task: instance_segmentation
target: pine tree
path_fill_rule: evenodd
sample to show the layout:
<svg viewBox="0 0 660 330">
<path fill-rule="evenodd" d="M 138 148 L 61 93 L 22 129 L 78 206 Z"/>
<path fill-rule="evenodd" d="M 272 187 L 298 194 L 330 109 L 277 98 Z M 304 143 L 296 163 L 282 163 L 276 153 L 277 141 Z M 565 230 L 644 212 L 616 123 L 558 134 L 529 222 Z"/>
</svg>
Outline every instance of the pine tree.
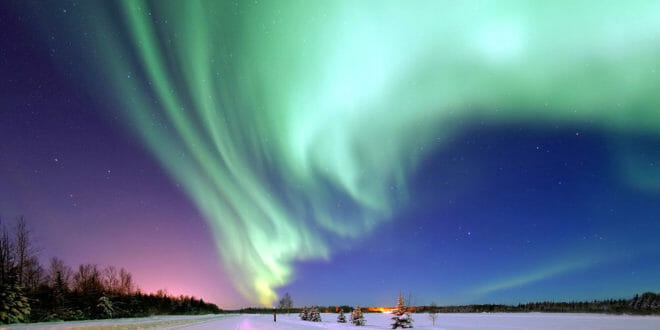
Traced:
<svg viewBox="0 0 660 330">
<path fill-rule="evenodd" d="M 56 271 L 51 290 L 52 290 L 53 306 L 53 314 L 50 315 L 54 319 L 64 320 L 65 319 L 75 319 L 75 316 L 73 315 L 73 311 L 68 308 L 69 302 L 67 298 L 68 292 L 68 288 L 62 276 L 60 271 Z"/>
<path fill-rule="evenodd" d="M 392 329 L 395 329 L 399 327 L 404 328 L 413 328 L 412 320 L 403 301 L 401 294 L 400 293 L 398 300 L 397 307 L 392 311 L 394 323 L 392 325 Z"/>
<path fill-rule="evenodd" d="M 303 320 L 307 320 L 308 318 L 308 311 L 306 307 L 303 307 L 299 315 L 300 319 Z"/>
<path fill-rule="evenodd" d="M 104 293 L 98 300 L 97 309 L 100 317 L 103 318 L 112 318 L 114 311 L 111 300 Z"/>
<path fill-rule="evenodd" d="M 57 307 L 62 307 L 65 302 L 65 295 L 68 289 L 63 279 L 60 271 L 57 271 L 53 283 L 52 291 L 54 300 Z"/>
<path fill-rule="evenodd" d="M 356 326 L 364 326 L 366 322 L 362 313 L 359 305 L 357 305 L 355 309 L 353 311 L 351 315 L 351 323 L 352 323 Z"/>
<path fill-rule="evenodd" d="M 11 274 L 8 278 L 8 280 L 0 286 L 0 323 L 7 324 L 11 323 L 26 322 L 31 310 L 28 299 L 24 294 L 22 289 L 15 274 Z"/>
<path fill-rule="evenodd" d="M 318 308 L 317 307 L 313 307 L 310 312 L 308 318 L 309 321 L 316 322 L 321 322 L 321 316 Z"/>
<path fill-rule="evenodd" d="M 342 323 L 346 323 L 346 318 L 344 314 L 343 310 L 340 310 L 339 314 L 337 318 L 337 322 Z"/>
</svg>

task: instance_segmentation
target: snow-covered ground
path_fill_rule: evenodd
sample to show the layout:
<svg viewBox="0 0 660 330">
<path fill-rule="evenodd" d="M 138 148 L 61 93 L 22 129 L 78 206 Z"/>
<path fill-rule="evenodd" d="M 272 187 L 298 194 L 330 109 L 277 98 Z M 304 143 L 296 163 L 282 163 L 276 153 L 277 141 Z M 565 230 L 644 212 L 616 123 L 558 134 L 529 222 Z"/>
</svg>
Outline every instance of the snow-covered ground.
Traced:
<svg viewBox="0 0 660 330">
<path fill-rule="evenodd" d="M 274 329 L 390 329 L 390 314 L 369 313 L 364 315 L 367 321 L 366 327 L 357 328 L 349 323 L 341 324 L 336 322 L 337 313 L 322 313 L 322 322 L 312 322 L 302 321 L 295 315 L 278 315 L 278 322 L 273 323 L 272 315 L 216 315 L 194 316 L 160 316 L 156 317 L 91 321 L 40 323 L 13 327 L 33 329 L 80 328 L 148 328 L 171 329 L 228 329 L 233 330 Z M 499 330 L 510 329 L 536 329 L 543 330 L 558 329 L 643 330 L 660 329 L 660 316 L 638 316 L 616 315 L 541 313 L 484 313 L 480 314 L 439 314 L 434 328 L 427 314 L 413 314 L 415 329 L 495 329 Z"/>
<path fill-rule="evenodd" d="M 117 328 L 122 329 L 150 328 L 155 329 L 174 329 L 187 328 L 195 324 L 201 324 L 205 322 L 215 322 L 220 321 L 225 318 L 237 317 L 239 315 L 233 314 L 226 315 L 209 315 L 187 316 L 183 315 L 169 316 L 157 316 L 137 318 L 128 318 L 100 320 L 75 321 L 61 322 L 49 322 L 24 324 L 0 325 L 0 329 L 10 328 L 23 329 L 103 329 Z"/>
</svg>

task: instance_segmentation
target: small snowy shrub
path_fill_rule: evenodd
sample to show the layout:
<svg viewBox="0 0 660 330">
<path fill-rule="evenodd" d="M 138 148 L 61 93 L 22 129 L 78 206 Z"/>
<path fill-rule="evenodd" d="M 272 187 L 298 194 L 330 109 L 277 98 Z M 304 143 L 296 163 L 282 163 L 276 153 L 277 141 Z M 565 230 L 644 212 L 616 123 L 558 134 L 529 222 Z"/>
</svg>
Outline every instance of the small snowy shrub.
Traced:
<svg viewBox="0 0 660 330">
<path fill-rule="evenodd" d="M 316 322 L 321 322 L 321 316 L 318 308 L 317 307 L 313 307 L 310 312 L 308 318 L 309 321 Z"/>
<path fill-rule="evenodd" d="M 308 311 L 306 307 L 303 307 L 299 315 L 300 319 L 303 320 L 307 320 L 308 318 Z"/>
<path fill-rule="evenodd" d="M 345 323 L 347 322 L 343 310 L 340 310 L 340 312 L 337 318 L 337 322 L 341 323 Z"/>
</svg>

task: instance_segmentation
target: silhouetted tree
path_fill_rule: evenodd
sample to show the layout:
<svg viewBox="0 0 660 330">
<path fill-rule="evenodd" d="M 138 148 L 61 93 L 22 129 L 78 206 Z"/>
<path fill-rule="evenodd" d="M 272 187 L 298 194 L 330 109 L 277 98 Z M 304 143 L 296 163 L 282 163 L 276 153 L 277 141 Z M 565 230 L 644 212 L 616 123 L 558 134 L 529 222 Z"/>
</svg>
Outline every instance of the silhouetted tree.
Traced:
<svg viewBox="0 0 660 330">
<path fill-rule="evenodd" d="M 288 314 L 293 305 L 293 302 L 289 293 L 287 292 L 279 302 L 278 307 L 280 309 L 286 309 L 287 313 Z"/>
<path fill-rule="evenodd" d="M 54 287 L 57 279 L 59 277 L 60 284 L 68 291 L 71 283 L 72 275 L 72 271 L 70 267 L 64 264 L 64 263 L 60 258 L 53 257 L 50 261 L 49 268 L 46 275 L 46 281 L 49 286 Z"/>
<path fill-rule="evenodd" d="M 5 226 L 0 220 L 0 283 L 5 283 L 9 280 L 9 276 L 10 272 L 14 267 L 15 257 L 13 251 L 13 246 L 9 235 Z"/>
<path fill-rule="evenodd" d="M 102 274 L 102 281 L 105 291 L 111 294 L 118 294 L 121 290 L 121 285 L 118 272 L 114 266 L 108 266 L 103 269 Z"/>
<path fill-rule="evenodd" d="M 92 295 L 97 295 L 103 292 L 104 288 L 99 271 L 97 265 L 89 264 L 82 264 L 78 266 L 78 271 L 74 274 L 73 279 L 74 284 L 73 287 L 76 292 L 80 293 L 84 293 Z"/>
<path fill-rule="evenodd" d="M 120 292 L 118 293 L 122 294 L 127 295 L 132 293 L 134 288 L 133 287 L 132 275 L 127 271 L 123 268 L 121 268 L 119 274 L 120 288 Z"/>
<path fill-rule="evenodd" d="M 25 282 L 26 277 L 25 273 L 27 267 L 28 261 L 31 257 L 31 253 L 29 236 L 29 232 L 26 226 L 25 220 L 23 216 L 19 216 L 16 223 L 15 234 L 16 263 L 16 272 L 18 284 L 22 286 Z"/>
<path fill-rule="evenodd" d="M 432 325 L 435 326 L 435 323 L 437 319 L 438 314 L 438 310 L 437 305 L 435 302 L 432 302 L 428 310 L 428 315 L 432 322 Z"/>
</svg>

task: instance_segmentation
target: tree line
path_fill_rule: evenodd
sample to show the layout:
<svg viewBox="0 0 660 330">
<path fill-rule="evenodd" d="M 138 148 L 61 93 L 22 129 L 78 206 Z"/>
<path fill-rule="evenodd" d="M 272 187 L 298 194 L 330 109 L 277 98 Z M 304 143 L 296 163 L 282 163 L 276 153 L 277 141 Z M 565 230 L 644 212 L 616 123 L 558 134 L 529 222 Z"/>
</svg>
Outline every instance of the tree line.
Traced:
<svg viewBox="0 0 660 330">
<path fill-rule="evenodd" d="M 415 307 L 415 312 L 460 313 L 506 312 L 541 312 L 564 313 L 596 313 L 619 314 L 632 314 L 641 315 L 660 314 L 660 295 L 652 292 L 647 292 L 640 295 L 638 294 L 630 299 L 613 299 L 588 301 L 558 302 L 547 301 L 543 302 L 532 302 L 515 305 L 489 304 L 475 305 L 449 306 L 423 306 Z"/>
<path fill-rule="evenodd" d="M 172 297 L 164 289 L 152 294 L 143 294 L 134 284 L 131 273 L 124 269 L 111 266 L 102 268 L 94 264 L 82 264 L 73 269 L 58 258 L 53 257 L 45 267 L 40 263 L 24 218 L 18 217 L 12 231 L 0 220 L 0 324 L 65 320 L 74 320 L 131 317 L 176 314 L 203 314 L 218 313 L 222 311 L 215 305 L 193 297 L 184 296 Z"/>
</svg>

